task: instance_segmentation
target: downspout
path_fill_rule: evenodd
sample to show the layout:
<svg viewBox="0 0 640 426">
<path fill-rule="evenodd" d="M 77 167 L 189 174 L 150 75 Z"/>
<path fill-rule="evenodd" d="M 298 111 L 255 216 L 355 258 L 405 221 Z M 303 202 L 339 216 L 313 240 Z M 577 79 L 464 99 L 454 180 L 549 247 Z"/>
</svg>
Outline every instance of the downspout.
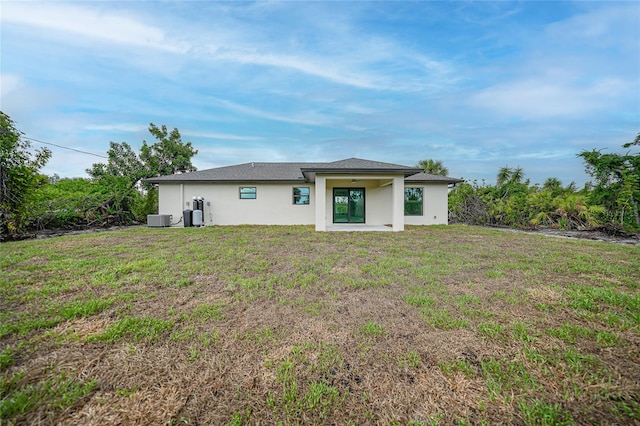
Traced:
<svg viewBox="0 0 640 426">
<path fill-rule="evenodd" d="M 182 213 L 185 209 L 184 194 L 184 184 L 181 183 L 180 186 L 181 204 L 180 211 L 181 215 Z"/>
</svg>

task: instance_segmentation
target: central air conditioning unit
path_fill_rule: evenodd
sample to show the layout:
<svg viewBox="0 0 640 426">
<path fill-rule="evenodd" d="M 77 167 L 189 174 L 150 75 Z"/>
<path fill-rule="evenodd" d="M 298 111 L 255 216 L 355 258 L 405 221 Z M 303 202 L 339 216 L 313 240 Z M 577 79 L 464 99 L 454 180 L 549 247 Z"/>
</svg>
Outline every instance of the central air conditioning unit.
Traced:
<svg viewBox="0 0 640 426">
<path fill-rule="evenodd" d="M 158 214 L 160 215 L 148 215 L 147 218 L 147 226 L 150 227 L 170 227 L 171 225 L 171 215 L 162 215 Z"/>
</svg>

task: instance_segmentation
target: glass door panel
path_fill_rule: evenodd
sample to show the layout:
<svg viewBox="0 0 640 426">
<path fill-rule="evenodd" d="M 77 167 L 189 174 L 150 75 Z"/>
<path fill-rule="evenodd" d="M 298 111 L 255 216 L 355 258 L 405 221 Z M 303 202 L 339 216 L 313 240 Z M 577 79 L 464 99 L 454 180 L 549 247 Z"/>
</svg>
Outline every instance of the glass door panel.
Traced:
<svg viewBox="0 0 640 426">
<path fill-rule="evenodd" d="M 333 193 L 333 223 L 365 223 L 365 194 L 363 188 L 334 188 Z"/>
<path fill-rule="evenodd" d="M 349 222 L 354 223 L 365 223 L 365 214 L 364 193 L 364 189 L 349 189 Z"/>
<path fill-rule="evenodd" d="M 333 223 L 349 223 L 349 193 L 348 189 L 334 189 L 333 216 Z"/>
</svg>

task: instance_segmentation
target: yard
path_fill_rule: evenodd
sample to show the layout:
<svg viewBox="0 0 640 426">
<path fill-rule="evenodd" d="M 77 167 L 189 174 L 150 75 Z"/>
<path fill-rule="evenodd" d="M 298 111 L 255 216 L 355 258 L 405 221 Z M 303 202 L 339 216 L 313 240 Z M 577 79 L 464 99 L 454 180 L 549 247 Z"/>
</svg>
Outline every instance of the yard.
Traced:
<svg viewBox="0 0 640 426">
<path fill-rule="evenodd" d="M 640 422 L 640 246 L 574 240 L 462 226 L 410 227 L 403 233 L 315 233 L 311 227 L 257 227 L 145 228 L 0 244 L 0 424 L 321 424 L 429 425 L 434 424 L 632 424 Z"/>
</svg>

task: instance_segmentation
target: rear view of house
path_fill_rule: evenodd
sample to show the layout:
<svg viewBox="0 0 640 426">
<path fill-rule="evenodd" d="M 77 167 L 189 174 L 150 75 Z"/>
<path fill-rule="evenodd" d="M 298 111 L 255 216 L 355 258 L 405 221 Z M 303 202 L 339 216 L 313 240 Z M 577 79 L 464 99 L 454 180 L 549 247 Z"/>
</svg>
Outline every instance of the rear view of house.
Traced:
<svg viewBox="0 0 640 426">
<path fill-rule="evenodd" d="M 455 178 L 424 174 L 421 169 L 400 165 L 354 158 L 326 163 L 284 163 L 256 162 L 146 179 L 150 183 L 157 184 L 159 189 L 159 213 L 181 218 L 184 211 L 194 208 L 194 196 L 198 205 L 202 202 L 202 225 L 236 225 L 245 224 L 268 225 L 315 225 L 316 231 L 325 231 L 331 227 L 345 225 L 356 226 L 391 226 L 393 231 L 402 231 L 405 225 L 447 224 L 447 186 L 463 181 Z"/>
</svg>

